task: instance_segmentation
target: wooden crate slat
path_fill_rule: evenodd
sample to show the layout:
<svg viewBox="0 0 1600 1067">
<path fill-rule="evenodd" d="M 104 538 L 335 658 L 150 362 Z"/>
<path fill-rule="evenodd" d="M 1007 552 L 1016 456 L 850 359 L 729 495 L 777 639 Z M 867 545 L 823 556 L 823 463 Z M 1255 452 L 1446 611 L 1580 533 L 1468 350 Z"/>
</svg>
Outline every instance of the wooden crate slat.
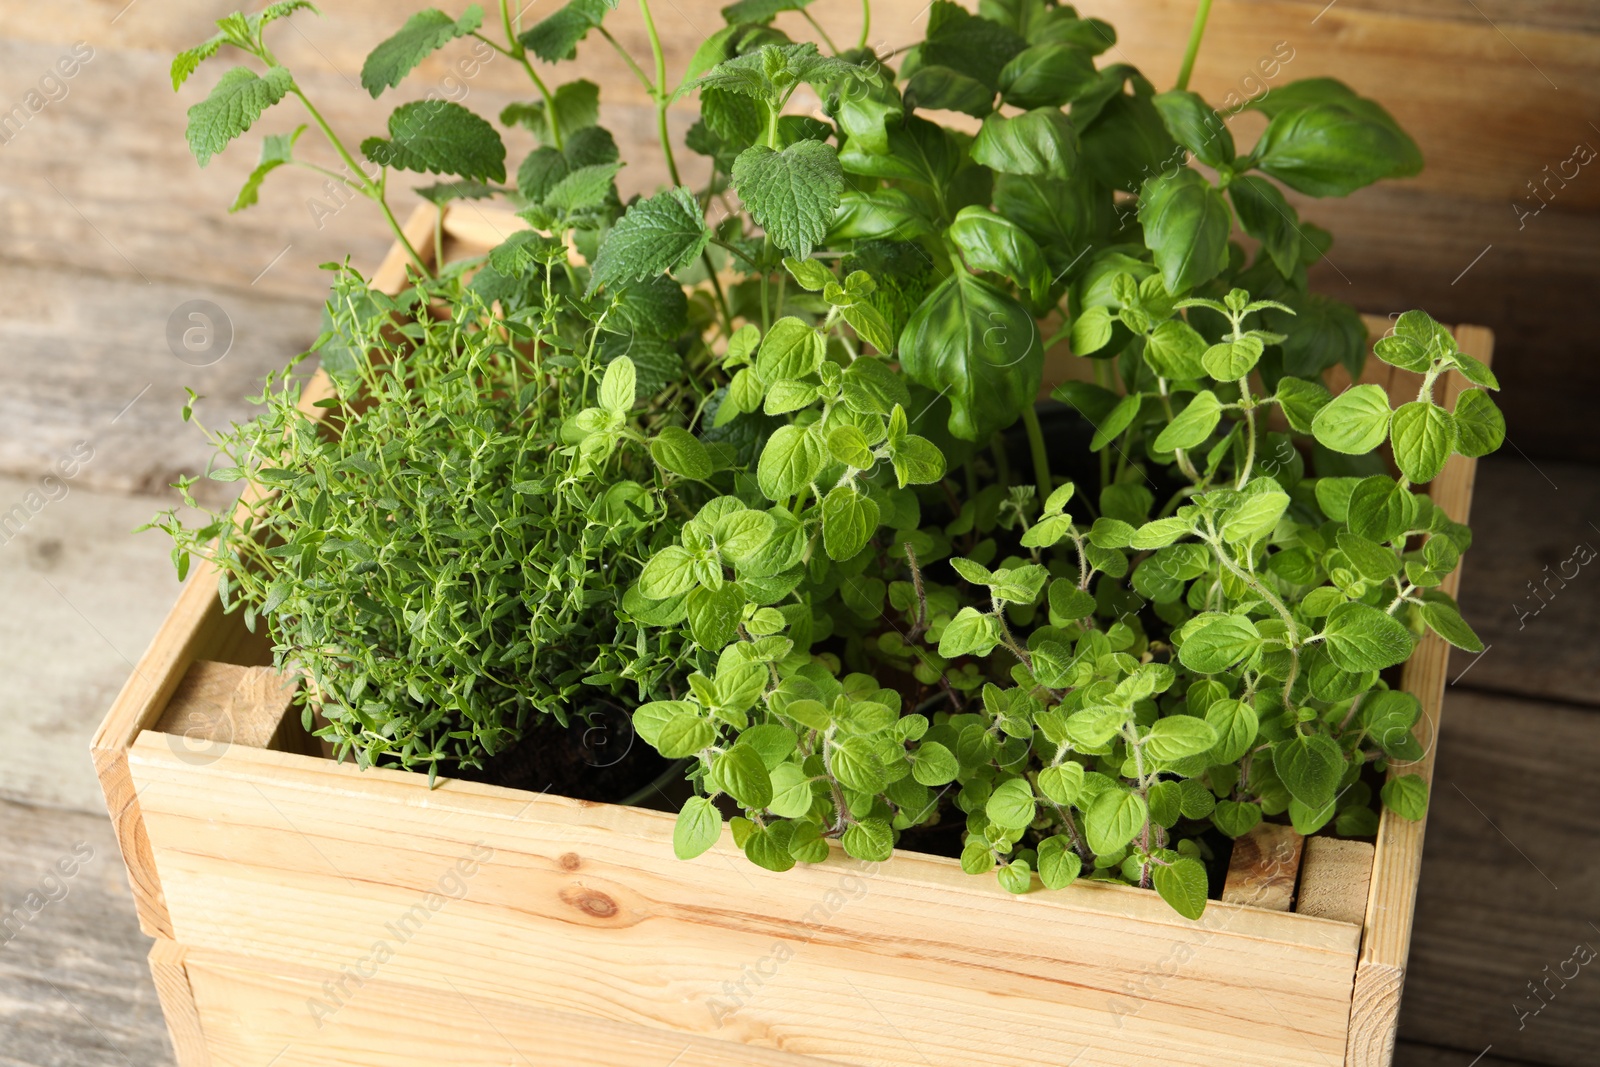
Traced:
<svg viewBox="0 0 1600 1067">
<path fill-rule="evenodd" d="M 1360 924 L 1364 923 L 1375 849 L 1369 842 L 1320 836 L 1307 838 L 1302 867 L 1302 881 L 1295 905 L 1297 913 Z"/>
<path fill-rule="evenodd" d="M 187 949 L 173 942 L 159 937 L 152 946 L 149 956 L 150 970 L 170 1035 L 177 1067 L 213 1067 L 213 1060 L 209 1052 L 186 966 Z"/>
<path fill-rule="evenodd" d="M 187 945 L 335 969 L 360 959 L 478 843 L 494 852 L 468 879 L 466 896 L 441 906 L 384 970 L 397 981 L 424 984 L 447 972 L 468 996 L 507 1000 L 861 1064 L 901 1063 L 905 1043 L 883 1027 L 884 1014 L 917 1039 L 920 1056 L 935 1065 L 1011 1064 L 1031 1056 L 1054 1062 L 1076 1042 L 1092 1047 L 1094 1063 L 1140 1063 L 1150 1048 L 1180 1064 L 1314 1065 L 1341 1054 L 1359 931 L 1350 925 L 1214 902 L 1198 924 L 1179 917 L 1153 894 L 1126 887 L 1084 884 L 1062 892 L 1010 897 L 993 882 L 962 874 L 955 860 L 907 855 L 865 871 L 843 859 L 778 875 L 749 866 L 728 839 L 698 862 L 682 863 L 670 853 L 671 815 L 454 782 L 429 792 L 424 776 L 356 768 L 284 753 L 234 748 L 208 767 L 186 766 L 153 734 L 131 752 L 135 778 L 147 791 L 145 814 L 178 935 Z M 742 1007 L 731 1003 L 747 967 L 777 971 Z"/>
<path fill-rule="evenodd" d="M 1271 823 L 1260 823 L 1249 832 L 1236 839 L 1221 899 L 1226 902 L 1285 912 L 1289 911 L 1301 865 L 1303 838 L 1291 826 Z"/>
</svg>

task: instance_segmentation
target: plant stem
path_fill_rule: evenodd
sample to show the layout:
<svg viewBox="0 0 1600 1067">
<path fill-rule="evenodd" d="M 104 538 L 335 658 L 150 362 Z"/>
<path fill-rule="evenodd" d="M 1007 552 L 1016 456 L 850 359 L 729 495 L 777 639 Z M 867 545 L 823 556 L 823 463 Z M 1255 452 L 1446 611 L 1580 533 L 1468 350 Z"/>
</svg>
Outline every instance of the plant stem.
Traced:
<svg viewBox="0 0 1600 1067">
<path fill-rule="evenodd" d="M 1253 411 L 1254 405 L 1250 394 L 1248 376 L 1239 380 L 1242 405 L 1246 421 L 1247 453 L 1236 488 L 1242 490 L 1248 482 L 1253 466 L 1256 450 L 1256 426 Z"/>
<path fill-rule="evenodd" d="M 415 249 L 399 224 L 387 202 L 383 188 L 372 180 L 356 163 L 350 153 L 317 108 L 310 101 L 299 87 L 295 86 L 291 91 L 296 95 L 350 171 L 361 179 L 360 190 L 370 199 L 377 203 L 391 231 L 423 276 L 429 278 L 433 276 L 432 271 Z"/>
<path fill-rule="evenodd" d="M 658 133 L 663 153 L 673 185 L 678 186 L 682 184 L 676 164 L 668 133 L 667 112 L 669 97 L 666 86 L 666 70 L 664 54 L 649 5 L 648 0 L 639 0 L 639 5 L 651 44 L 655 65 L 656 80 L 655 96 Z"/>
<path fill-rule="evenodd" d="M 802 16 L 811 24 L 828 48 L 836 57 L 840 52 L 837 46 L 831 39 L 825 30 L 808 11 L 802 9 Z"/>
<path fill-rule="evenodd" d="M 1048 457 L 1034 404 L 1029 404 L 1024 407 L 1022 418 L 1027 435 L 1039 493 L 1040 507 L 1053 491 L 1053 481 L 1049 467 Z"/>
<path fill-rule="evenodd" d="M 871 23 L 871 0 L 862 0 L 863 20 L 863 24 L 858 44 L 858 48 L 864 48 L 867 46 Z"/>
<path fill-rule="evenodd" d="M 527 57 L 526 50 L 516 34 L 509 8 L 509 0 L 501 0 L 500 7 L 503 27 L 508 39 L 506 54 L 521 64 L 545 101 L 547 118 L 549 123 L 553 145 L 560 151 L 564 145 L 554 97 L 532 66 Z"/>
<path fill-rule="evenodd" d="M 1113 391 L 1114 380 L 1109 360 L 1092 360 L 1092 366 L 1095 382 L 1103 388 Z M 1110 454 L 1103 448 L 1099 454 L 1101 488 L 1111 483 Z"/>
<path fill-rule="evenodd" d="M 1204 33 L 1213 0 L 1200 0 L 1192 26 L 1189 39 L 1175 88 L 1180 91 L 1187 89 L 1194 64 Z"/>
</svg>

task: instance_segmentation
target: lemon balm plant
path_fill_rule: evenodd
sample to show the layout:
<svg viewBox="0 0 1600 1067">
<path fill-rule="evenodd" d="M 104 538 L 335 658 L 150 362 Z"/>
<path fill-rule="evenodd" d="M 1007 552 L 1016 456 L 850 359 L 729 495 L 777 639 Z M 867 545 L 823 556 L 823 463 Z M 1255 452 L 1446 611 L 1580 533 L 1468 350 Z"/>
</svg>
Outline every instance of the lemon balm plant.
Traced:
<svg viewBox="0 0 1600 1067">
<path fill-rule="evenodd" d="M 337 738 L 363 758 L 412 766 L 482 760 L 542 714 L 558 716 L 589 687 L 629 693 L 637 732 L 668 758 L 689 760 L 697 794 L 680 812 L 674 844 L 685 858 L 711 847 L 731 804 L 734 838 L 752 861 L 775 871 L 824 858 L 834 838 L 859 859 L 884 860 L 904 833 L 954 825 L 963 866 L 1019 892 L 1088 876 L 1153 887 L 1185 916 L 1201 913 L 1217 843 L 1271 817 L 1357 836 L 1374 832 L 1373 771 L 1416 757 L 1417 701 L 1387 683 L 1428 628 L 1466 649 L 1478 642 L 1440 586 L 1470 538 L 1420 490 L 1453 454 L 1484 455 L 1504 436 L 1491 375 L 1421 311 L 1401 316 L 1378 357 L 1422 376 L 1417 399 L 1394 409 L 1376 385 L 1329 394 L 1324 371 L 1360 372 L 1368 337 L 1354 310 L 1307 291 L 1307 267 L 1327 252 L 1328 234 L 1301 220 L 1279 186 L 1327 197 L 1420 169 L 1417 147 L 1381 107 L 1329 78 L 1291 83 L 1258 102 L 1267 129 L 1242 155 L 1220 115 L 1187 87 L 1210 4 L 1201 5 L 1177 87 L 1162 93 L 1129 65 L 1095 63 L 1116 41 L 1111 26 L 1044 0 L 932 5 L 925 39 L 894 57 L 792 40 L 772 21 L 804 0 L 741 0 L 673 81 L 646 0 L 640 2 L 652 55 L 641 65 L 606 30 L 607 0 L 574 0 L 524 32 L 512 10 L 419 13 L 368 57 L 361 82 L 375 97 L 452 39 L 478 37 L 525 68 L 540 96 L 499 116 L 540 142 L 513 172 L 495 126 L 455 103 L 400 104 L 382 137 L 361 142 L 365 171 L 261 40 L 264 28 L 305 3 L 222 20 L 220 35 L 175 62 L 175 84 L 225 44 L 266 66 L 231 70 L 190 114 L 190 140 L 201 163 L 293 94 L 391 223 L 386 182 L 395 170 L 439 174 L 429 199 L 508 197 L 531 228 L 436 280 L 413 249 L 418 286 L 402 304 L 372 304 L 347 277 L 337 288 L 317 351 L 334 375 L 346 445 L 313 438 L 278 398 L 263 425 L 225 434 L 222 478 L 248 476 L 281 489 L 270 530 L 223 520 L 179 536 L 179 558 L 217 536 L 225 590 L 267 621 L 285 662 L 307 663 Z M 535 65 L 569 61 L 591 34 L 621 53 L 655 104 L 670 187 L 624 204 L 615 190 L 620 158 L 588 81 L 548 88 Z M 1046 349 L 1063 340 L 1095 377 L 1056 390 L 1089 426 L 1090 475 L 1064 480 L 1035 408 Z M 399 498 L 389 463 L 398 451 L 405 469 L 472 472 L 461 499 Z M 704 185 L 687 186 L 664 128 L 668 105 L 692 98 L 701 111 L 685 142 L 710 165 Z M 270 139 L 239 206 L 271 170 L 293 163 L 296 134 Z M 1382 787 L 1383 804 L 1420 818 L 1426 788 L 1402 776 Z M 1435 394 L 1447 372 L 1474 384 L 1447 411 Z M 817 92 L 826 118 L 789 113 L 802 85 Z M 509 577 L 482 585 L 472 563 L 487 550 Z M 364 624 L 326 641 L 330 605 Z M 952 111 L 982 120 L 975 136 L 940 120 Z"/>
</svg>

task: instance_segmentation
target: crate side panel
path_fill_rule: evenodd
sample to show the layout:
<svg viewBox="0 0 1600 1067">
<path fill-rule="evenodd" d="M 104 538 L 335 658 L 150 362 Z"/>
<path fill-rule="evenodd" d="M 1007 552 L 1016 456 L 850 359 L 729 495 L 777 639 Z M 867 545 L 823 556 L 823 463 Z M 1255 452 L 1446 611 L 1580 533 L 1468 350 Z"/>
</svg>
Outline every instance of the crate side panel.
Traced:
<svg viewBox="0 0 1600 1067">
<path fill-rule="evenodd" d="M 835 862 L 776 875 L 750 866 L 727 840 L 693 864 L 672 858 L 670 815 L 452 782 L 430 792 L 422 776 L 357 770 L 294 754 L 235 748 L 207 767 L 185 765 L 154 735 L 139 740 L 131 758 L 177 936 L 188 945 L 338 971 L 386 954 L 385 976 L 439 990 L 448 980 L 466 995 L 865 1065 L 922 1061 L 936 1065 L 1012 1064 L 1028 1057 L 1051 1063 L 1087 1052 L 1096 1064 L 1138 1064 L 1155 1055 L 1175 1065 L 1321 1065 L 1342 1055 L 1359 931 L 1352 925 L 1214 903 L 1201 923 L 1183 921 L 1150 893 L 1098 884 L 1016 898 L 940 859 L 907 855 L 877 866 Z"/>
</svg>

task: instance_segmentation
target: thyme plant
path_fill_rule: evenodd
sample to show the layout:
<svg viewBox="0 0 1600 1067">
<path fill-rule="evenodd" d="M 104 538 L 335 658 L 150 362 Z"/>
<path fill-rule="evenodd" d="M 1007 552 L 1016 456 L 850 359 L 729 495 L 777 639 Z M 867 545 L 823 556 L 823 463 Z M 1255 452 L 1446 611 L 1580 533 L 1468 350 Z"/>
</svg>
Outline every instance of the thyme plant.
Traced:
<svg viewBox="0 0 1600 1067">
<path fill-rule="evenodd" d="M 222 439 L 236 471 L 280 492 L 273 521 L 178 532 L 180 558 L 216 535 L 225 591 L 268 619 L 284 655 L 305 661 L 338 737 L 365 758 L 479 759 L 539 712 L 560 717 L 583 686 L 637 686 L 636 730 L 666 757 L 689 760 L 697 794 L 680 812 L 674 846 L 686 858 L 710 848 L 731 805 L 733 837 L 753 862 L 776 871 L 827 857 L 831 839 L 862 860 L 884 860 L 906 832 L 956 822 L 963 866 L 1019 892 L 1090 877 L 1153 887 L 1184 916 L 1202 913 L 1213 849 L 1269 817 L 1358 837 L 1375 832 L 1374 789 L 1389 765 L 1419 759 L 1417 701 L 1390 683 L 1425 631 L 1474 651 L 1480 643 L 1440 587 L 1471 539 L 1424 491 L 1452 454 L 1485 455 L 1504 438 L 1493 376 L 1422 311 L 1400 315 L 1376 355 L 1420 376 L 1417 397 L 1397 407 L 1373 384 L 1331 393 L 1323 377 L 1337 367 L 1358 379 L 1369 343 L 1359 314 L 1307 289 L 1307 271 L 1331 243 L 1284 195 L 1337 196 L 1421 169 L 1417 146 L 1381 106 L 1332 79 L 1297 80 L 1252 103 L 1268 124 L 1243 155 L 1221 114 L 1188 88 L 1210 3 L 1201 3 L 1175 88 L 1161 92 L 1127 63 L 1096 64 L 1116 41 L 1111 26 L 1048 0 L 980 0 L 977 12 L 940 0 L 896 69 L 861 43 L 841 50 L 798 0 L 739 0 L 677 79 L 670 78 L 648 0 L 639 0 L 652 55 L 637 62 L 605 28 L 609 0 L 573 0 L 525 32 L 504 2 L 494 40 L 480 10 L 418 13 L 368 57 L 362 83 L 376 97 L 449 40 L 477 36 L 524 66 L 540 96 L 499 116 L 540 142 L 508 179 L 499 132 L 459 104 L 405 103 L 361 149 L 379 176 L 346 178 L 387 210 L 389 170 L 443 174 L 430 199 L 507 196 L 531 228 L 453 272 L 392 305 L 342 279 L 318 350 L 339 380 L 339 438 L 320 437 L 293 413 L 293 388 L 270 395 L 267 419 Z M 670 187 L 623 205 L 613 183 L 621 161 L 585 80 L 549 88 L 533 64 L 570 61 L 591 33 L 620 52 L 655 104 Z M 308 4 L 274 4 L 177 60 L 174 81 L 226 43 L 266 64 L 266 75 L 236 67 L 191 114 L 191 141 L 202 164 L 286 94 L 303 96 L 260 39 L 266 24 Z M 1046 351 L 1064 342 L 1093 372 L 1054 391 L 1091 426 L 1089 475 L 1063 479 L 1036 410 Z M 395 451 L 411 471 L 474 472 L 436 518 L 391 485 Z M 710 164 L 705 185 L 688 187 L 665 131 L 667 107 L 687 98 L 701 108 L 685 144 Z M 1382 804 L 1420 819 L 1428 788 L 1413 774 L 1381 784 Z M 241 206 L 267 171 L 294 160 L 293 139 L 271 139 Z M 772 21 L 800 10 L 822 43 L 795 41 Z M 821 96 L 828 121 L 789 112 L 801 85 Z M 364 626 L 326 639 L 329 604 Z M 951 111 L 982 120 L 974 136 L 939 121 Z M 1439 402 L 1445 374 L 1469 383 L 1449 407 Z M 476 573 L 480 556 L 507 568 L 505 586 Z M 426 673 L 406 651 L 417 641 L 439 653 Z M 1014 463 L 1006 432 L 1018 424 L 1028 463 Z M 466 538 L 441 550 L 439 522 Z"/>
</svg>

